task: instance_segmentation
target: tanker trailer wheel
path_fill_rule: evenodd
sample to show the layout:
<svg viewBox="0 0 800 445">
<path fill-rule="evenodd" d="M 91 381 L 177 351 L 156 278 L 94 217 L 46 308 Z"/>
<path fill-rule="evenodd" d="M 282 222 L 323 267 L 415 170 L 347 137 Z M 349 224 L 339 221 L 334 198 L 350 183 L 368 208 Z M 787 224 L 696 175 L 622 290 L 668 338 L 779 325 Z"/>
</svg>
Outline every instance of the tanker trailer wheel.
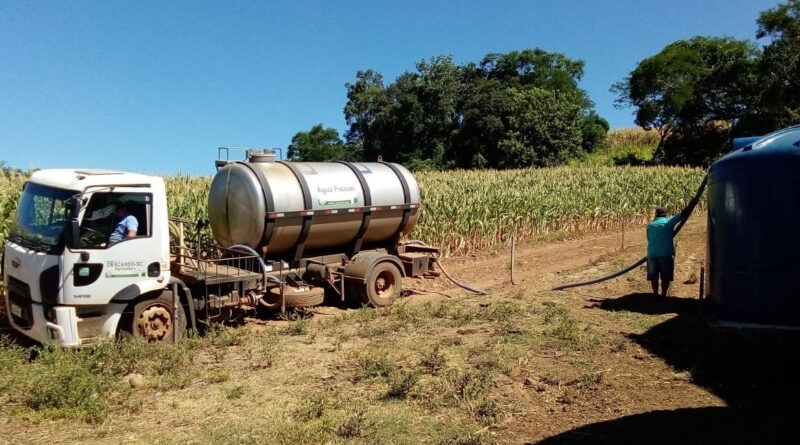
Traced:
<svg viewBox="0 0 800 445">
<path fill-rule="evenodd" d="M 323 303 L 325 291 L 323 287 L 297 288 L 290 286 L 284 286 L 284 296 L 287 308 L 300 308 L 317 306 Z M 259 302 L 262 307 L 268 310 L 279 310 L 281 306 L 280 287 L 276 286 L 271 288 Z"/>
<path fill-rule="evenodd" d="M 390 306 L 394 301 L 400 295 L 402 287 L 402 274 L 396 265 L 390 262 L 383 261 L 376 264 L 369 270 L 363 284 L 360 283 L 356 285 L 356 290 L 361 299 L 364 304 L 369 304 L 375 307 L 383 307 Z"/>
<path fill-rule="evenodd" d="M 157 298 L 140 301 L 134 305 L 132 311 L 124 315 L 121 320 L 120 337 L 125 338 L 142 338 L 149 341 L 172 343 L 174 338 L 180 339 L 184 335 L 186 328 L 186 316 L 182 304 L 178 304 L 177 311 L 174 310 L 172 292 L 164 291 Z"/>
</svg>

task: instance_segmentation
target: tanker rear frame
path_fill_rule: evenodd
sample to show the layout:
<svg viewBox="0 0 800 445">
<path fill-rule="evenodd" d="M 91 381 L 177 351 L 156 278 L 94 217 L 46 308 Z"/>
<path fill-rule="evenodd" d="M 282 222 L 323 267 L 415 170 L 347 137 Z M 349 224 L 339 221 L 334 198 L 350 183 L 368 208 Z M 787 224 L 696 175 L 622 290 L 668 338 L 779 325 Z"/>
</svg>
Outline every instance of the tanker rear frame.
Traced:
<svg viewBox="0 0 800 445">
<path fill-rule="evenodd" d="M 187 224 L 196 224 L 195 234 L 201 233 L 201 224 L 177 218 L 169 218 L 178 228 L 175 243 L 171 248 L 171 271 L 178 288 L 175 297 L 180 296 L 189 327 L 204 328 L 213 323 L 234 320 L 255 312 L 267 313 L 312 307 L 327 302 L 348 303 L 352 306 L 386 307 L 401 295 L 403 278 L 435 277 L 439 275 L 433 265 L 440 252 L 437 248 L 414 242 L 404 243 L 400 242 L 389 248 L 361 251 L 351 256 L 346 253 L 334 253 L 304 257 L 292 264 L 283 260 L 265 262 L 257 252 L 243 246 L 225 248 L 199 235 L 192 240 L 185 239 L 184 229 Z"/>
</svg>

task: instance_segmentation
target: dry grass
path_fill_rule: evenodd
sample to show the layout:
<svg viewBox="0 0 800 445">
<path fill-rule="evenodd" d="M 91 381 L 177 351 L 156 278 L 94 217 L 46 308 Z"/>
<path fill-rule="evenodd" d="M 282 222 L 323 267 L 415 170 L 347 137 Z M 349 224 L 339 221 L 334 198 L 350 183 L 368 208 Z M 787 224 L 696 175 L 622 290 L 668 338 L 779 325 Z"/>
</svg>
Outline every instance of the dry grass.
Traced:
<svg viewBox="0 0 800 445">
<path fill-rule="evenodd" d="M 532 354 L 558 352 L 578 357 L 584 345 L 580 328 L 558 328 L 572 316 L 565 307 L 522 300 L 513 294 L 496 297 L 487 305 L 474 298 L 430 302 L 381 310 L 363 309 L 346 311 L 338 316 L 308 321 L 306 332 L 287 332 L 285 327 L 216 328 L 203 338 L 188 338 L 176 346 L 105 342 L 79 351 L 23 348 L 9 344 L 0 348 L 2 421 L 21 426 L 40 419 L 52 419 L 69 426 L 52 433 L 54 441 L 102 441 L 131 436 L 136 441 L 166 443 L 202 442 L 227 443 L 315 443 L 345 440 L 361 443 L 493 443 L 490 433 L 516 414 L 517 409 L 497 382 L 525 375 L 518 365 L 520 358 Z M 597 387 L 603 380 L 588 361 L 558 370 L 571 378 L 576 389 Z M 131 372 L 142 373 L 145 385 L 131 389 L 122 377 Z M 144 427 L 157 420 L 173 426 L 168 437 Z M 359 336 L 366 326 L 382 335 L 367 337 Z M 26 393 L 46 381 L 53 382 L 31 396 Z"/>
<path fill-rule="evenodd" d="M 660 135 L 656 129 L 646 130 L 639 127 L 631 127 L 612 130 L 608 133 L 606 140 L 594 151 L 579 159 L 570 160 L 570 165 L 588 167 L 635 165 L 643 166 L 652 164 L 654 152 L 660 141 Z"/>
<path fill-rule="evenodd" d="M 660 136 L 657 130 L 653 129 L 649 130 L 645 130 L 640 127 L 628 127 L 611 130 L 607 135 L 607 145 L 612 148 L 617 148 L 629 146 L 640 146 L 653 147 L 657 146 L 660 140 Z"/>
<path fill-rule="evenodd" d="M 723 404 L 691 383 L 692 369 L 676 378 L 676 370 L 646 350 L 635 339 L 641 331 L 637 320 L 622 312 L 617 316 L 592 306 L 591 298 L 618 297 L 629 291 L 625 280 L 616 288 L 596 287 L 584 296 L 546 291 L 548 280 L 576 278 L 571 265 L 559 275 L 537 267 L 524 276 L 524 283 L 511 288 L 484 277 L 491 295 L 436 300 L 432 293 L 405 298 L 389 309 L 323 310 L 330 315 L 249 322 L 243 327 L 218 327 L 202 338 L 187 338 L 178 346 L 106 343 L 77 352 L 51 351 L 30 360 L 40 350 L 9 345 L 0 349 L 0 418 L 4 440 L 14 443 L 271 443 L 441 444 L 533 442 L 584 425 L 648 411 Z M 501 264 L 489 256 L 480 264 L 452 267 L 461 276 Z M 143 374 L 145 385 L 133 389 L 122 379 L 130 370 Z M 546 253 L 542 261 L 562 261 L 550 250 L 544 248 L 526 259 Z M 31 403 L 31 381 L 42 387 L 38 394 L 50 394 Z M 556 244 L 578 249 L 585 240 Z M 297 320 L 305 321 L 305 330 L 290 327 Z M 682 236 L 694 234 L 696 226 L 689 226 Z M 676 282 L 675 290 L 686 291 L 684 284 Z M 703 247 L 696 241 L 695 256 Z"/>
</svg>

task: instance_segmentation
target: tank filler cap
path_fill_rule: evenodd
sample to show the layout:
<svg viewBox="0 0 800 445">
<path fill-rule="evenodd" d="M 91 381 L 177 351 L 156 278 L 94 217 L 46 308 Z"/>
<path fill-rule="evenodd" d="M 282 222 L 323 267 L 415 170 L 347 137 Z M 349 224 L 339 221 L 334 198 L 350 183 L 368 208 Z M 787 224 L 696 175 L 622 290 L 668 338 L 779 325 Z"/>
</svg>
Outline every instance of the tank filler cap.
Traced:
<svg viewBox="0 0 800 445">
<path fill-rule="evenodd" d="M 248 149 L 246 153 L 247 155 L 247 162 L 254 163 L 275 162 L 275 151 L 270 149 Z"/>
</svg>

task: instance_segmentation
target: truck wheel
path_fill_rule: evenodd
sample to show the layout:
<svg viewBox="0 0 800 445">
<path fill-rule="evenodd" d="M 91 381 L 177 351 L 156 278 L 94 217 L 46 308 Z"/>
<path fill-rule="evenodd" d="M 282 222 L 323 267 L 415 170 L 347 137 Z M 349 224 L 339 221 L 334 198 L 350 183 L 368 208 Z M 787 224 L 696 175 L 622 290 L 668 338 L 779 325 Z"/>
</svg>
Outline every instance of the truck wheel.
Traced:
<svg viewBox="0 0 800 445">
<path fill-rule="evenodd" d="M 164 291 L 158 298 L 141 301 L 133 306 L 133 311 L 123 327 L 123 336 L 137 338 L 143 338 L 149 341 L 172 343 L 174 338 L 182 338 L 186 329 L 186 317 L 182 304 L 178 304 L 177 311 L 173 310 L 173 301 L 172 292 Z"/>
<path fill-rule="evenodd" d="M 286 302 L 286 307 L 291 308 L 299 308 L 316 306 L 322 304 L 324 300 L 325 291 L 323 287 L 312 287 L 306 290 L 297 289 L 290 286 L 284 286 L 284 295 Z M 281 306 L 280 287 L 272 287 L 260 301 L 262 306 L 268 309 L 280 309 Z"/>
<path fill-rule="evenodd" d="M 381 307 L 390 306 L 401 293 L 402 283 L 402 275 L 397 266 L 389 262 L 380 262 L 373 267 L 367 275 L 364 286 L 358 286 L 362 298 L 362 302 L 377 307 Z"/>
</svg>

